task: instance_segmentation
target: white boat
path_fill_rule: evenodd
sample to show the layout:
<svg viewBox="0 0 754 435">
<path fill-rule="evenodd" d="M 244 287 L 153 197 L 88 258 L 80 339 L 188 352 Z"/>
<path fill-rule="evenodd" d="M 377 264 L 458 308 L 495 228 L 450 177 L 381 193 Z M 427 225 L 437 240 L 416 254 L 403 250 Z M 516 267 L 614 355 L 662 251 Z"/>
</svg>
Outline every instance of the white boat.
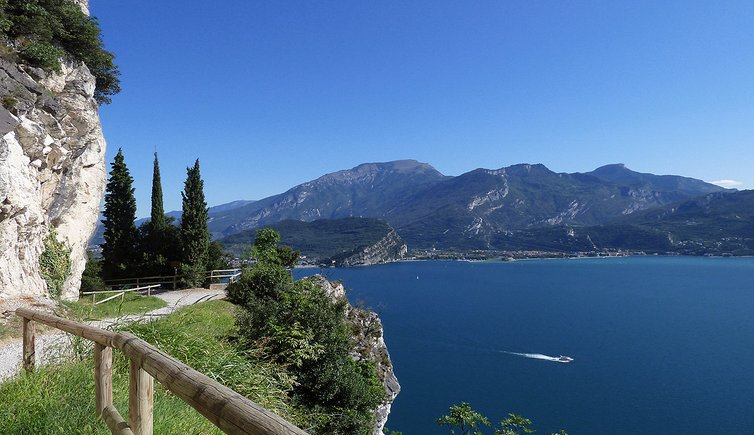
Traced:
<svg viewBox="0 0 754 435">
<path fill-rule="evenodd" d="M 567 356 L 559 355 L 561 356 L 557 357 L 557 361 L 563 363 L 569 363 L 573 361 L 573 358 Z"/>
</svg>

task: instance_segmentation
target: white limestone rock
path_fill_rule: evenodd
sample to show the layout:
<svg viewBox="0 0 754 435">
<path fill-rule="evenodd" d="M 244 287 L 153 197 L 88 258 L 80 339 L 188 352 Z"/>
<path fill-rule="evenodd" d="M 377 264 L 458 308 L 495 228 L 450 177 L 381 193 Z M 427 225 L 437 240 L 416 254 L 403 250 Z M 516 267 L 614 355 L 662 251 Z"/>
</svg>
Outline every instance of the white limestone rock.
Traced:
<svg viewBox="0 0 754 435">
<path fill-rule="evenodd" d="M 46 284 L 40 275 L 38 262 L 43 249 L 43 241 L 51 226 L 56 228 L 59 238 L 71 247 L 72 270 L 61 295 L 64 299 L 76 299 L 86 259 L 86 245 L 97 223 L 99 206 L 106 179 L 105 154 L 106 145 L 99 120 L 97 103 L 94 99 L 95 79 L 84 64 L 63 62 L 60 73 L 47 74 L 37 68 L 23 67 L 6 58 L 0 58 L 0 97 L 3 103 L 0 107 L 0 145 L 0 299 L 23 297 L 41 298 L 48 295 Z M 86 9 L 87 1 L 81 1 L 82 8 Z"/>
</svg>

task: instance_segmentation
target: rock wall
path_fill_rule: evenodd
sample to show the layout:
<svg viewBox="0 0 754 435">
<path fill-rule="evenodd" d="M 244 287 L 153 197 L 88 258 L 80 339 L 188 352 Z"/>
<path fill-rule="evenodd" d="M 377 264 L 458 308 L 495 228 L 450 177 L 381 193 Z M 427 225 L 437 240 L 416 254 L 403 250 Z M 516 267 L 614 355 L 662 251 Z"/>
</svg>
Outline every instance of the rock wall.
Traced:
<svg viewBox="0 0 754 435">
<path fill-rule="evenodd" d="M 76 299 L 86 259 L 86 245 L 96 225 L 100 202 L 106 180 L 105 151 L 106 146 L 98 115 L 98 105 L 94 99 L 95 79 L 85 65 L 71 62 L 64 62 L 60 73 L 46 73 L 40 69 L 18 65 L 11 54 L 0 54 L 0 177 L 0 299 L 23 296 L 47 297 L 46 283 L 39 274 L 39 258 L 43 250 L 43 241 L 51 226 L 56 228 L 59 239 L 71 247 L 72 268 L 61 295 L 65 299 Z M 85 9 L 87 1 L 79 1 Z"/>
<path fill-rule="evenodd" d="M 356 344 L 351 356 L 356 360 L 367 360 L 375 363 L 379 377 L 382 381 L 386 395 L 386 399 L 375 411 L 375 424 L 372 431 L 372 435 L 382 435 L 384 427 L 388 419 L 392 403 L 401 390 L 398 380 L 394 373 L 391 359 L 384 338 L 382 325 L 378 315 L 373 312 L 352 306 L 348 303 L 345 314 L 348 321 L 353 325 L 356 332 L 355 340 Z M 319 275 L 315 275 L 318 284 L 333 299 L 345 298 L 345 289 L 341 283 L 331 283 L 325 278 Z"/>
<path fill-rule="evenodd" d="M 375 244 L 359 250 L 355 253 L 345 258 L 336 260 L 336 265 L 340 267 L 347 267 L 359 265 L 369 265 L 393 261 L 404 258 L 407 252 L 407 246 L 394 229 L 391 228 L 387 235 Z"/>
</svg>

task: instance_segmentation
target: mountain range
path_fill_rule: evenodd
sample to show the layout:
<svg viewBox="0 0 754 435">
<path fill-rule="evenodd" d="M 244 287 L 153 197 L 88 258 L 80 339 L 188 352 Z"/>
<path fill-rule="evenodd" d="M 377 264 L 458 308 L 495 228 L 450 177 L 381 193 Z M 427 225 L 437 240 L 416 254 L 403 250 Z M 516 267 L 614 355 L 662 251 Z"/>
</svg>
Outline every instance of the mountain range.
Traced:
<svg viewBox="0 0 754 435">
<path fill-rule="evenodd" d="M 497 169 L 476 169 L 458 176 L 445 176 L 428 164 L 410 160 L 363 164 L 351 169 L 332 173 L 294 187 L 283 193 L 228 210 L 211 214 L 210 231 L 217 238 L 289 219 L 307 221 L 348 217 L 382 218 L 392 226 L 411 248 L 474 249 L 497 249 L 502 235 L 522 230 L 565 226 L 585 227 L 606 224 L 624 216 L 712 193 L 727 191 L 721 187 L 696 179 L 672 175 L 656 175 L 632 171 L 621 164 L 606 165 L 588 173 L 557 173 L 540 164 L 520 164 Z"/>
<path fill-rule="evenodd" d="M 712 252 L 748 252 L 748 234 L 754 234 L 754 193 L 727 189 L 696 179 L 674 175 L 658 175 L 633 171 L 621 164 L 610 164 L 585 173 L 557 173 L 540 164 L 519 164 L 497 169 L 476 169 L 457 176 L 446 176 L 428 164 L 409 159 L 391 162 L 362 164 L 351 169 L 334 172 L 294 187 L 285 192 L 255 201 L 236 201 L 209 208 L 209 225 L 212 236 L 238 248 L 242 240 L 250 241 L 254 229 L 290 221 L 282 227 L 293 228 L 291 221 L 309 222 L 345 218 L 369 218 L 383 220 L 413 249 L 581 251 L 599 249 L 631 249 L 655 252 L 705 253 Z M 297 233 L 308 234 L 325 225 L 321 222 L 313 226 L 294 228 Z M 181 212 L 170 212 L 172 216 L 179 217 Z"/>
</svg>

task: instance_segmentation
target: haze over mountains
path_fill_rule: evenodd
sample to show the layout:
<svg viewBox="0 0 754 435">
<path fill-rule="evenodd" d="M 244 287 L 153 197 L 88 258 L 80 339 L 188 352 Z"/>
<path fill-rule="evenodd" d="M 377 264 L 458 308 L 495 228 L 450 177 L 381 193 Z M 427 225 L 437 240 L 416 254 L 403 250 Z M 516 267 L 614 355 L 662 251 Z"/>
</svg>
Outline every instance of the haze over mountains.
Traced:
<svg viewBox="0 0 754 435">
<path fill-rule="evenodd" d="M 540 164 L 520 164 L 494 170 L 478 169 L 453 177 L 444 175 L 428 164 L 410 160 L 362 164 L 352 169 L 335 172 L 295 187 L 285 192 L 239 207 L 211 214 L 210 229 L 215 237 L 221 237 L 288 219 L 308 221 L 356 216 L 384 219 L 394 227 L 411 248 L 494 249 L 499 235 L 527 229 L 555 227 L 560 225 L 589 226 L 604 224 L 623 216 L 715 192 L 724 192 L 723 188 L 695 179 L 679 176 L 646 174 L 633 171 L 620 164 L 604 166 L 588 173 L 557 173 Z"/>
</svg>

